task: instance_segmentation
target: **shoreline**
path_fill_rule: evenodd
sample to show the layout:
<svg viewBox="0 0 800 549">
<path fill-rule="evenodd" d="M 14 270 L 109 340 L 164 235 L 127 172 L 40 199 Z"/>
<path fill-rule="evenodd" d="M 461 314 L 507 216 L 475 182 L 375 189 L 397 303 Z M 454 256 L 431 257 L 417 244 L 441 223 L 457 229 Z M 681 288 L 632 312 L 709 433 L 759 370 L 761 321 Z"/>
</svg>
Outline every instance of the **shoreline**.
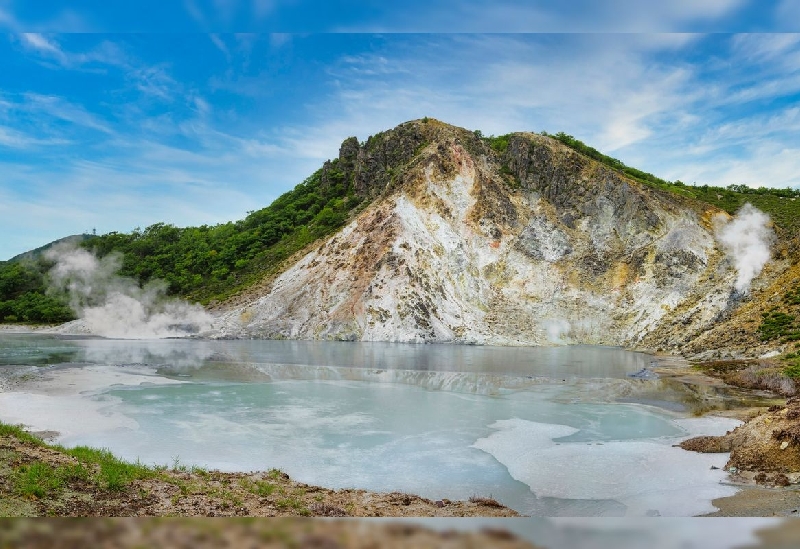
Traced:
<svg viewBox="0 0 800 549">
<path fill-rule="evenodd" d="M 172 468 L 147 466 L 125 462 L 104 451 L 81 447 L 70 449 L 47 443 L 28 431 L 0 422 L 0 516 L 176 516 L 226 517 L 240 516 L 265 517 L 520 517 L 518 513 L 489 497 L 475 496 L 466 501 L 433 500 L 401 492 L 381 493 L 358 489 L 332 489 L 296 482 L 280 470 L 229 473 L 175 464 Z"/>
</svg>

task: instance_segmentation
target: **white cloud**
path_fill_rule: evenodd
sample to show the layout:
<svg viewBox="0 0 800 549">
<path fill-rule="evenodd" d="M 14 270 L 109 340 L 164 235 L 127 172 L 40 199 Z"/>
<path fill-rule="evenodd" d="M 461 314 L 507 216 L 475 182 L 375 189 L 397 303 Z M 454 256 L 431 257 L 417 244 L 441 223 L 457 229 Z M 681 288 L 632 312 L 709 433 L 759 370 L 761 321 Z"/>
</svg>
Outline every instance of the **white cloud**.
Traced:
<svg viewBox="0 0 800 549">
<path fill-rule="evenodd" d="M 225 56 L 229 63 L 231 60 L 231 55 L 230 51 L 225 43 L 222 39 L 219 34 L 214 33 L 210 33 L 209 37 L 212 42 Z"/>
<path fill-rule="evenodd" d="M 129 55 L 118 45 L 107 40 L 101 41 L 98 45 L 87 51 L 81 52 L 67 51 L 54 40 L 37 33 L 22 33 L 19 38 L 25 47 L 45 59 L 55 60 L 60 68 L 83 71 L 93 71 L 93 67 L 98 66 L 106 68 L 111 67 L 122 72 L 134 88 L 146 95 L 166 101 L 172 101 L 175 95 L 181 92 L 182 88 L 169 74 L 164 65 L 148 65 Z"/>
<path fill-rule="evenodd" d="M 39 51 L 47 55 L 51 55 L 59 59 L 64 59 L 65 57 L 59 46 L 49 40 L 41 34 L 37 33 L 22 33 L 20 36 L 23 42 L 26 46 Z"/>
<path fill-rule="evenodd" d="M 31 136 L 12 128 L 0 126 L 0 145 L 7 147 L 19 149 L 28 149 L 32 147 L 57 145 L 62 146 L 71 143 L 67 140 L 58 138 L 43 138 Z"/>
<path fill-rule="evenodd" d="M 144 98 L 118 106 L 107 119 L 61 97 L 39 94 L 0 96 L 0 142 L 21 151 L 66 140 L 63 156 L 49 155 L 41 165 L 0 164 L 7 185 L 41 190 L 43 209 L 63 202 L 71 214 L 53 225 L 54 238 L 95 225 L 100 231 L 123 230 L 164 220 L 178 224 L 200 224 L 241 218 L 245 211 L 260 208 L 316 170 L 323 160 L 336 156 L 342 139 L 355 134 L 360 140 L 407 120 L 429 116 L 492 135 L 521 130 L 565 131 L 627 163 L 666 178 L 723 185 L 739 183 L 785 187 L 798 184 L 800 151 L 794 144 L 800 125 L 800 109 L 795 104 L 763 101 L 800 90 L 800 74 L 789 69 L 800 43 L 787 37 L 754 37 L 605 35 L 573 36 L 454 36 L 377 37 L 367 50 L 342 55 L 313 84 L 315 92 L 297 97 L 306 116 L 301 123 L 281 118 L 246 121 L 249 129 L 231 127 L 231 120 L 249 116 L 245 107 L 216 104 L 214 91 L 222 87 L 247 95 L 242 104 L 264 101 L 270 74 L 238 70 L 233 62 L 224 67 L 225 78 L 212 78 L 207 89 L 174 79 L 170 64 L 142 64 L 111 43 L 97 55 L 125 72 L 131 67 L 129 87 L 147 92 Z M 237 61 L 250 55 L 253 36 L 225 38 Z M 81 128 L 103 132 L 103 144 L 82 141 Z M 23 112 L 27 122 L 42 121 L 43 131 L 12 123 Z M 150 115 L 153 100 L 157 101 L 159 115 Z M 71 146 L 82 146 L 78 161 Z M 27 207 L 17 196 L 14 208 Z M 64 51 L 52 38 L 47 42 Z M 48 124 L 56 119 L 70 124 Z"/>
<path fill-rule="evenodd" d="M 797 135 L 800 113 L 792 104 L 767 108 L 755 102 L 800 91 L 800 75 L 785 71 L 786 61 L 800 49 L 795 40 L 781 37 L 736 38 L 691 36 L 672 41 L 650 36 L 591 36 L 525 37 L 504 35 L 429 37 L 395 51 L 390 47 L 378 54 L 344 56 L 330 70 L 329 96 L 325 102 L 308 104 L 312 124 L 280 128 L 295 153 L 325 158 L 335 155 L 342 138 L 355 134 L 361 139 L 409 119 L 431 116 L 491 135 L 523 130 L 565 131 L 629 164 L 670 179 L 727 185 L 734 182 L 783 187 L 800 183 L 790 144 Z M 712 48 L 720 58 L 688 63 L 681 54 L 694 48 Z M 742 47 L 747 40 L 755 47 Z"/>
<path fill-rule="evenodd" d="M 47 116 L 106 133 L 112 133 L 112 129 L 104 122 L 81 106 L 70 102 L 60 97 L 33 93 L 25 93 L 23 102 L 16 105 L 18 109 L 47 115 Z"/>
</svg>

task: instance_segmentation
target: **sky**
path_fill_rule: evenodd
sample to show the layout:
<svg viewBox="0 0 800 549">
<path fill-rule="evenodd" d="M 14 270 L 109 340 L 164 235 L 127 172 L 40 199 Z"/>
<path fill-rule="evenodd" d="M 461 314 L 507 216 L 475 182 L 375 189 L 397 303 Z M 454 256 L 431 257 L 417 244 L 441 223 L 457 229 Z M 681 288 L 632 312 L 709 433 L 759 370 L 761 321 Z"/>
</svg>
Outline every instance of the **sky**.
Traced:
<svg viewBox="0 0 800 549">
<path fill-rule="evenodd" d="M 361 140 L 408 120 L 428 116 L 489 135 L 520 131 L 565 132 L 628 164 L 668 179 L 700 184 L 799 187 L 800 177 L 800 0 L 677 0 L 655 3 L 628 0 L 496 1 L 409 0 L 401 4 L 378 0 L 311 2 L 307 0 L 189 0 L 120 2 L 0 0 L 0 261 L 72 233 L 126 231 L 161 221 L 181 226 L 224 223 L 265 206 L 337 155 L 340 142 L 353 134 Z"/>
</svg>

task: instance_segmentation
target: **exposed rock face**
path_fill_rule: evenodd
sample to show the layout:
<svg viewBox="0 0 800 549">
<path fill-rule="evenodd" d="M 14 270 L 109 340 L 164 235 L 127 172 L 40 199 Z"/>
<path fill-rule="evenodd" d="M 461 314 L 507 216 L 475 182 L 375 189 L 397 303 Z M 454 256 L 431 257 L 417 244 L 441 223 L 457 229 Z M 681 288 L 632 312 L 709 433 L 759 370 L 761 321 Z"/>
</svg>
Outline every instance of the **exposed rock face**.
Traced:
<svg viewBox="0 0 800 549">
<path fill-rule="evenodd" d="M 545 136 L 515 133 L 504 153 L 496 153 L 472 133 L 436 122 L 415 121 L 369 139 L 363 146 L 353 137 L 342 144 L 338 166 L 355 185 L 358 193 L 375 200 L 349 225 L 295 263 L 249 304 L 232 309 L 219 320 L 221 337 L 285 338 L 512 344 L 588 343 L 633 346 L 674 351 L 706 330 L 728 312 L 735 273 L 716 244 L 710 219 L 719 211 L 636 183 Z"/>
</svg>

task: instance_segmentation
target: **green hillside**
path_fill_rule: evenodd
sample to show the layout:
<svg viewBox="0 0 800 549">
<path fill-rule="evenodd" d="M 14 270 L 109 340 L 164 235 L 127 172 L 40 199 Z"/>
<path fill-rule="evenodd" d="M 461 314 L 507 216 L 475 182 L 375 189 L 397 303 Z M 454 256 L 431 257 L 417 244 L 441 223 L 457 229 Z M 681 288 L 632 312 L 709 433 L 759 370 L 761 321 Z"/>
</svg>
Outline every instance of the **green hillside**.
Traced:
<svg viewBox="0 0 800 549">
<path fill-rule="evenodd" d="M 123 252 L 124 258 L 120 274 L 145 282 L 152 279 L 162 279 L 169 284 L 169 293 L 204 303 L 224 298 L 237 290 L 254 282 L 304 246 L 341 228 L 360 203 L 360 198 L 354 194 L 352 183 L 337 168 L 338 160 L 334 160 L 290 191 L 281 196 L 266 208 L 251 212 L 245 219 L 218 225 L 182 228 L 160 223 L 129 233 L 110 233 L 85 242 L 83 246 L 102 256 L 114 252 Z"/>
</svg>

